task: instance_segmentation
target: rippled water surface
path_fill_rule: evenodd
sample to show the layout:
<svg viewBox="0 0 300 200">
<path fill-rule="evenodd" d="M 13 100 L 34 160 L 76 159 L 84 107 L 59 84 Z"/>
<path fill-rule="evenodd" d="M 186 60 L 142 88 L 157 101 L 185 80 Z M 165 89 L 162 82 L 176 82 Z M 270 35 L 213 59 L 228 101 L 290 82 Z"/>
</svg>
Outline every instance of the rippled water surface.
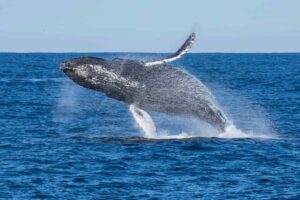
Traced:
<svg viewBox="0 0 300 200">
<path fill-rule="evenodd" d="M 1 53 L 0 61 L 0 199 L 32 199 L 168 199 L 300 199 L 300 54 L 190 54 L 172 64 L 178 68 L 187 71 L 202 80 L 210 89 L 227 115 L 246 136 L 233 133 L 224 138 L 212 132 L 207 125 L 187 119 L 181 119 L 151 112 L 158 129 L 158 133 L 168 139 L 146 139 L 136 125 L 128 110 L 128 106 L 94 91 L 82 88 L 66 78 L 59 68 L 59 63 L 67 59 L 85 55 L 97 56 L 109 59 L 116 57 L 135 59 L 151 59 L 166 56 L 161 54 L 134 54 L 130 53 L 116 54 L 11 54 Z"/>
</svg>

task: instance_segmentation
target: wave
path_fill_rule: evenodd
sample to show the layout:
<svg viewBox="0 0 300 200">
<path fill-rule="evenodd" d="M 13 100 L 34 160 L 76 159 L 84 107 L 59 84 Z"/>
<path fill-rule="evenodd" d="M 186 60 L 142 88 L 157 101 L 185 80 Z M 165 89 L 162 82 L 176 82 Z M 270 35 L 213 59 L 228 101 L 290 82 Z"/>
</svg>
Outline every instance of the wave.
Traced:
<svg viewBox="0 0 300 200">
<path fill-rule="evenodd" d="M 0 78 L 0 82 L 8 82 L 6 83 L 15 82 L 34 82 L 32 83 L 37 82 L 64 82 L 69 81 L 69 80 L 63 77 L 58 77 L 56 78 Z"/>
</svg>

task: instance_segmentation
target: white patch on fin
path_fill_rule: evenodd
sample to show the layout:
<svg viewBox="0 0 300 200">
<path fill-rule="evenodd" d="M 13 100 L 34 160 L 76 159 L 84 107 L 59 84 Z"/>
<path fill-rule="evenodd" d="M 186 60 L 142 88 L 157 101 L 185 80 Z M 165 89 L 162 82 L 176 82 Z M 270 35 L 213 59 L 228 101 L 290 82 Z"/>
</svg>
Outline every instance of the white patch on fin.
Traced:
<svg viewBox="0 0 300 200">
<path fill-rule="evenodd" d="M 144 132 L 145 133 L 145 137 L 150 138 L 157 138 L 156 128 L 154 123 L 150 115 L 145 111 L 139 108 L 132 104 L 129 107 L 129 109 L 133 116 L 136 122 L 139 126 Z"/>
<path fill-rule="evenodd" d="M 186 53 L 190 50 L 195 41 L 196 36 L 195 33 L 191 33 L 188 38 L 180 48 L 173 54 L 161 60 L 154 61 L 150 61 L 145 63 L 145 66 L 150 66 L 162 64 L 168 63 L 176 60 L 180 58 Z"/>
</svg>

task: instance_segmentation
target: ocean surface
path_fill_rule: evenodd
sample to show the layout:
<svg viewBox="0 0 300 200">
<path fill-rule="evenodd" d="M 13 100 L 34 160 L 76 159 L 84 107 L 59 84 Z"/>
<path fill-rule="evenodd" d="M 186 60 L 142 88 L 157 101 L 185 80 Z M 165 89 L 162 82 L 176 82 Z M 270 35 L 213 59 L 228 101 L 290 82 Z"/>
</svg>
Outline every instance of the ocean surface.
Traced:
<svg viewBox="0 0 300 200">
<path fill-rule="evenodd" d="M 105 53 L 50 53 L 0 53 L 0 199 L 300 199 L 300 54 L 189 54 L 171 65 L 186 71 L 200 79 L 209 88 L 236 129 L 220 135 L 211 130 L 206 123 L 150 112 L 158 129 L 159 138 L 145 138 L 143 133 L 136 124 L 126 105 L 97 92 L 80 87 L 67 78 L 58 66 L 61 62 L 71 58 L 88 55 L 111 59 L 117 57 L 143 60 L 161 58 L 167 54 Z"/>
</svg>

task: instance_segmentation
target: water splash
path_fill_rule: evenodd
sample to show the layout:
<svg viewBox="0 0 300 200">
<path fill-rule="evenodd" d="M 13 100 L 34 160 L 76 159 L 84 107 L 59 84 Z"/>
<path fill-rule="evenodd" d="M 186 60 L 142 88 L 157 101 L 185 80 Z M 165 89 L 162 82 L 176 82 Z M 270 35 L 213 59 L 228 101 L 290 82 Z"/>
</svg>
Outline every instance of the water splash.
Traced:
<svg viewBox="0 0 300 200">
<path fill-rule="evenodd" d="M 274 135 L 262 133 L 257 133 L 253 131 L 249 131 L 245 132 L 238 128 L 237 128 L 233 122 L 229 122 L 229 125 L 226 127 L 225 132 L 219 134 L 218 137 L 221 138 L 254 138 L 269 139 L 273 139 L 278 138 L 277 136 L 273 134 Z"/>
<path fill-rule="evenodd" d="M 132 105 L 130 105 L 129 109 L 133 116 L 137 125 L 143 132 L 145 138 L 156 139 L 177 139 L 200 138 L 225 138 L 229 139 L 240 138 L 253 138 L 270 139 L 274 139 L 278 138 L 276 135 L 260 133 L 257 133 L 253 131 L 244 131 L 236 127 L 236 125 L 230 120 L 227 127 L 226 127 L 224 132 L 220 133 L 215 129 L 206 123 L 200 122 L 197 120 L 187 119 L 181 118 L 181 119 L 174 117 L 170 122 L 175 124 L 181 122 L 187 126 L 191 128 L 188 132 L 183 131 L 175 134 L 170 132 L 169 130 L 161 129 L 157 130 L 154 122 L 148 113 Z M 166 118 L 162 117 L 157 121 L 162 122 Z M 160 125 L 160 123 L 157 124 Z"/>
<path fill-rule="evenodd" d="M 73 117 L 77 114 L 78 110 L 79 103 L 78 94 L 79 90 L 70 82 L 68 81 L 64 81 L 60 86 L 60 90 L 58 94 L 58 98 L 56 106 L 54 108 L 53 113 L 54 121 L 63 122 L 67 122 L 73 119 Z"/>
<path fill-rule="evenodd" d="M 257 102 L 253 99 L 250 99 L 244 91 L 235 90 L 224 86 L 217 83 L 210 83 L 210 88 L 214 93 L 220 105 L 226 114 L 226 115 L 230 121 L 227 123 L 229 124 L 225 132 L 222 136 L 227 137 L 234 137 L 234 133 L 241 136 L 256 137 L 265 137 L 277 135 L 276 131 L 273 126 L 273 124 L 270 119 L 267 110 Z M 245 134 L 237 134 L 240 130 Z"/>
</svg>

